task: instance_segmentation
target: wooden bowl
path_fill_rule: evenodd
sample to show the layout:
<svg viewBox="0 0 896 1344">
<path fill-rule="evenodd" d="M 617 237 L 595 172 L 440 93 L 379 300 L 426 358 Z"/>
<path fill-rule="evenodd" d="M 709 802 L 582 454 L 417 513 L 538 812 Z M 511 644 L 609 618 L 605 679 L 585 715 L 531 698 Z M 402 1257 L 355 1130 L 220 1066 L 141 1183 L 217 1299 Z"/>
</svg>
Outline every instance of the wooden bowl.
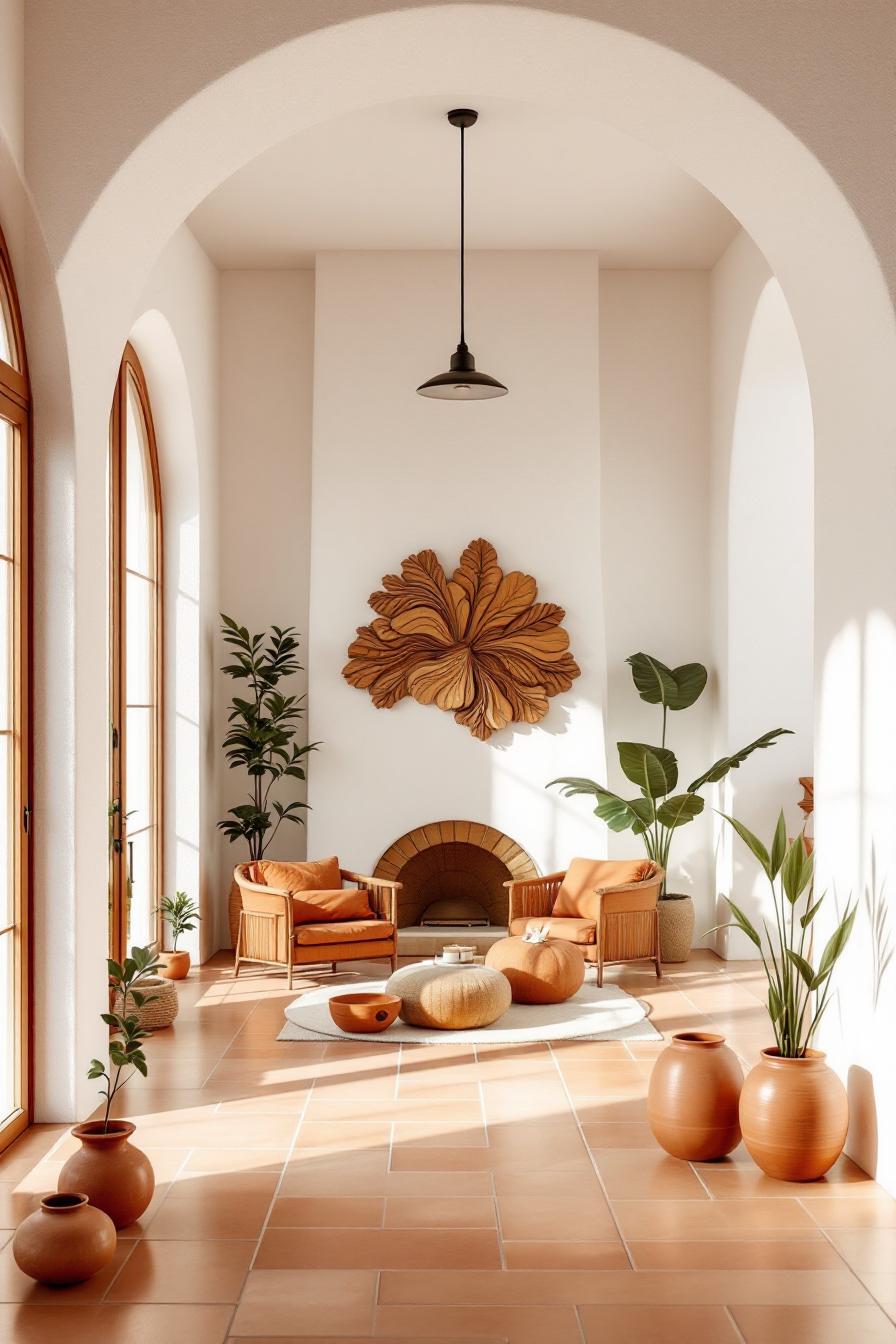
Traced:
<svg viewBox="0 0 896 1344">
<path fill-rule="evenodd" d="M 401 997 L 383 993 L 351 993 L 330 997 L 329 1010 L 333 1021 L 341 1031 L 354 1033 L 376 1033 L 384 1031 L 396 1020 L 402 1004 Z"/>
</svg>

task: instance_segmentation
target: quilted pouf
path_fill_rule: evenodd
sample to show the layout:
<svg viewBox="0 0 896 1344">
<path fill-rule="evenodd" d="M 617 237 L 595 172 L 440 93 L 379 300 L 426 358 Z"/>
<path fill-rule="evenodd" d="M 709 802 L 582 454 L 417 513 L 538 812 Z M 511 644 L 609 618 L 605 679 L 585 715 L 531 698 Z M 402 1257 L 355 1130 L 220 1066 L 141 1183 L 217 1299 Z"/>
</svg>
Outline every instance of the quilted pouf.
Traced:
<svg viewBox="0 0 896 1344">
<path fill-rule="evenodd" d="M 400 969 L 390 976 L 384 992 L 402 997 L 402 1006 L 399 1015 L 404 1022 L 414 1026 L 450 1030 L 460 1030 L 484 1027 L 496 1022 L 511 1006 L 511 989 L 508 980 L 501 972 L 482 965 L 437 966 L 430 964 L 414 964 Z"/>
</svg>

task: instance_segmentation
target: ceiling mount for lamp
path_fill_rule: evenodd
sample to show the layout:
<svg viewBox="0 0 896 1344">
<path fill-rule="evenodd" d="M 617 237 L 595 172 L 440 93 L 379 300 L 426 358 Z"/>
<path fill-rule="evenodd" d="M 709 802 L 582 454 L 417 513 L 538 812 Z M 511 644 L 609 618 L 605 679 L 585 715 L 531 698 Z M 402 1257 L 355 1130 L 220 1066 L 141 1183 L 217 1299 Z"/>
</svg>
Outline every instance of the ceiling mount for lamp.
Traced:
<svg viewBox="0 0 896 1344">
<path fill-rule="evenodd" d="M 476 370 L 475 361 L 465 341 L 465 131 L 478 121 L 476 110 L 461 108 L 450 111 L 447 115 L 449 123 L 460 130 L 460 339 L 456 351 L 450 356 L 449 371 L 437 375 L 420 385 L 416 390 L 420 395 L 432 398 L 462 401 L 499 397 L 507 394 L 508 388 L 493 377 Z"/>
</svg>

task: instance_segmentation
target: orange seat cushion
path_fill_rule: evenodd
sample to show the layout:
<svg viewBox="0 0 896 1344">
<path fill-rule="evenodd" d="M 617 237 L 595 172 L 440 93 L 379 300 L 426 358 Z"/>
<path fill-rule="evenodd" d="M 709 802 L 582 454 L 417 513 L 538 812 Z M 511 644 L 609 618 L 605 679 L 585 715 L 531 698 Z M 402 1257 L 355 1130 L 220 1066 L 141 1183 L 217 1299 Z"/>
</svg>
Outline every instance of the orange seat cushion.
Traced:
<svg viewBox="0 0 896 1344">
<path fill-rule="evenodd" d="M 339 888 L 334 890 L 303 891 L 300 896 L 292 895 L 292 902 L 294 923 L 301 924 L 350 920 L 367 920 L 376 918 L 369 902 L 369 892 L 365 889 Z"/>
<path fill-rule="evenodd" d="M 338 858 L 333 856 L 324 860 L 309 862 L 283 862 L 267 860 L 259 861 L 256 865 L 261 883 L 293 894 L 306 891 L 332 891 L 341 887 L 342 883 Z"/>
<path fill-rule="evenodd" d="M 543 928 L 547 924 L 549 937 L 579 944 L 594 944 L 596 940 L 596 925 L 594 920 L 571 918 L 550 918 L 527 916 L 522 916 L 513 919 L 510 924 L 510 935 L 521 936 L 531 929 Z"/>
<path fill-rule="evenodd" d="M 294 941 L 298 945 L 338 944 L 351 942 L 384 940 L 392 938 L 395 928 L 391 922 L 374 919 L 310 924 L 301 925 L 294 930 Z"/>
<path fill-rule="evenodd" d="M 571 861 L 551 912 L 554 917 L 593 919 L 598 919 L 600 903 L 594 892 L 645 881 L 657 873 L 657 866 L 650 860 L 593 860 L 582 858 L 576 858 Z"/>
</svg>

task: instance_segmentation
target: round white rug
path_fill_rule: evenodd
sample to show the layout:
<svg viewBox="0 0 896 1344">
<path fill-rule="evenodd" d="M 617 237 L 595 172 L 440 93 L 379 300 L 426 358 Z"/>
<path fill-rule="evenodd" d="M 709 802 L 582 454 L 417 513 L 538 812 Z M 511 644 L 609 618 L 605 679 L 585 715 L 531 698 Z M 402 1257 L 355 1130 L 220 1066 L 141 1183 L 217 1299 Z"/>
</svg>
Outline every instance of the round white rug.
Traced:
<svg viewBox="0 0 896 1344">
<path fill-rule="evenodd" d="M 308 992 L 285 1009 L 286 1024 L 278 1036 L 279 1040 L 347 1039 L 389 1043 L 443 1044 L 447 1041 L 462 1041 L 472 1043 L 519 1043 L 576 1039 L 611 1040 L 661 1040 L 661 1035 L 647 1019 L 647 1006 L 615 986 L 598 987 L 586 983 L 569 1001 L 553 1005 L 533 1005 L 513 1004 L 503 1017 L 488 1027 L 455 1031 L 442 1031 L 406 1025 L 399 1019 L 384 1032 L 371 1034 L 341 1032 L 333 1023 L 328 1007 L 329 997 L 348 992 L 379 992 L 383 990 L 385 980 L 360 980 L 352 983 L 324 987 Z"/>
</svg>

